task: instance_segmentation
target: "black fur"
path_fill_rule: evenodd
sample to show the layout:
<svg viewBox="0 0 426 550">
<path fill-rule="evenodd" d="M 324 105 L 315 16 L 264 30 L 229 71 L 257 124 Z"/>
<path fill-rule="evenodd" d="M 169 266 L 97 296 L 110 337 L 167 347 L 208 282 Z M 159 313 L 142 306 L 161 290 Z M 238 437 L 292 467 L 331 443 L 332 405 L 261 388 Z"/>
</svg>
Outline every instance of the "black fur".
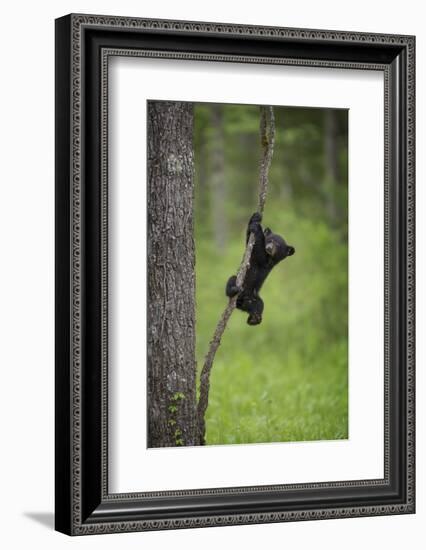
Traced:
<svg viewBox="0 0 426 550">
<path fill-rule="evenodd" d="M 273 267 L 287 257 L 293 255 L 295 251 L 294 247 L 288 245 L 282 237 L 272 232 L 270 228 L 262 229 L 261 223 L 262 217 L 260 213 L 254 213 L 250 219 L 247 230 L 246 243 L 248 242 L 250 233 L 254 233 L 255 239 L 251 257 L 250 266 L 247 272 L 242 289 L 238 288 L 236 284 L 236 275 L 232 276 L 228 281 L 226 287 L 226 295 L 230 298 L 238 294 L 236 305 L 237 308 L 250 314 L 246 322 L 250 325 L 256 325 L 261 323 L 264 307 L 264 303 L 258 294 L 263 284 Z"/>
</svg>

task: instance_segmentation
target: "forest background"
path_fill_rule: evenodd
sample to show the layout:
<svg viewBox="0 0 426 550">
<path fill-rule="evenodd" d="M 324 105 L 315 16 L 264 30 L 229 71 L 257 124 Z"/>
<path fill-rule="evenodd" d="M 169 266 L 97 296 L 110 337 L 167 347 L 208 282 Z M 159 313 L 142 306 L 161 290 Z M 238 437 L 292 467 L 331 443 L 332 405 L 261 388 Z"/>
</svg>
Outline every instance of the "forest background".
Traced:
<svg viewBox="0 0 426 550">
<path fill-rule="evenodd" d="M 215 358 L 206 421 L 207 425 L 206 444 L 223 444 L 346 439 L 348 435 L 348 116 L 347 110 L 275 107 L 275 144 L 263 224 L 284 237 L 296 250 L 296 254 L 278 265 L 269 276 L 261 292 L 265 307 L 262 324 L 254 327 L 246 325 L 246 315 L 239 311 L 232 315 Z M 226 302 L 224 291 L 227 279 L 236 272 L 245 248 L 245 234 L 247 223 L 257 204 L 259 165 L 261 154 L 259 139 L 259 107 L 245 105 L 194 104 L 194 115 L 196 290 L 196 360 L 200 370 L 218 319 Z"/>
</svg>

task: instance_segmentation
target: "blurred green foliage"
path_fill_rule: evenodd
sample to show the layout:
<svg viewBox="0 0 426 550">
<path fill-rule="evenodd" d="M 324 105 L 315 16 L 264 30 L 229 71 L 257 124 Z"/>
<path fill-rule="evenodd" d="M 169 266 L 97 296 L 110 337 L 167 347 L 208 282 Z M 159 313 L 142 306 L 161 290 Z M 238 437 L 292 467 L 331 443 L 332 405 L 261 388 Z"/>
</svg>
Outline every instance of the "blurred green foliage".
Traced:
<svg viewBox="0 0 426 550">
<path fill-rule="evenodd" d="M 246 324 L 247 314 L 236 310 L 228 324 L 214 362 L 207 415 L 207 444 L 216 444 L 343 439 L 348 438 L 348 339 L 347 160 L 347 111 L 275 107 L 276 140 L 269 180 L 269 190 L 264 215 L 264 224 L 283 237 L 296 248 L 296 254 L 280 263 L 270 275 L 261 291 L 265 306 L 262 325 L 252 327 Z M 226 304 L 224 289 L 229 276 L 236 273 L 245 248 L 245 234 L 247 221 L 256 208 L 260 152 L 259 135 L 259 110 L 257 106 L 196 104 L 195 109 L 194 146 L 195 158 L 196 324 L 196 346 L 197 366 L 200 370 L 217 322 Z M 221 232 L 222 239 L 215 238 Z"/>
</svg>

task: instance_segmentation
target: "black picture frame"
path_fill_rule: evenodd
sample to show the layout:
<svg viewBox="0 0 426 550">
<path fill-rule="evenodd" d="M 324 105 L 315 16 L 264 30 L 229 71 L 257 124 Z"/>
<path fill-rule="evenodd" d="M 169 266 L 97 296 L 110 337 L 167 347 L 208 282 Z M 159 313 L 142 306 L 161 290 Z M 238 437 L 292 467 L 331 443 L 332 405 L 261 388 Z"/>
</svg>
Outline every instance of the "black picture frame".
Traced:
<svg viewBox="0 0 426 550">
<path fill-rule="evenodd" d="M 285 521 L 415 513 L 414 408 L 414 270 L 415 38 L 411 36 L 269 27 L 72 14 L 56 20 L 56 380 L 55 476 L 56 530 L 71 535 L 77 535 Z M 105 153 L 102 149 L 108 112 L 105 92 L 108 55 L 131 55 L 136 50 L 148 57 L 200 59 L 356 69 L 372 69 L 383 71 L 385 84 L 385 171 L 384 194 L 385 220 L 385 373 L 384 390 L 385 404 L 384 479 L 289 485 L 121 494 L 109 494 L 107 475 L 107 405 L 108 391 L 105 317 L 108 303 L 105 285 L 106 193 Z"/>
</svg>

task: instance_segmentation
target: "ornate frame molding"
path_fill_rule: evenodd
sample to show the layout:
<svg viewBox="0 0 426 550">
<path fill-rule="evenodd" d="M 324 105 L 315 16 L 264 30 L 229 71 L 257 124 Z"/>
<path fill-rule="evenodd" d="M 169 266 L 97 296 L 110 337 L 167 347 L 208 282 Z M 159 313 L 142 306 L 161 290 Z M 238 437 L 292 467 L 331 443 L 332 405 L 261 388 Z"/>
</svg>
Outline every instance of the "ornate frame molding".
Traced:
<svg viewBox="0 0 426 550">
<path fill-rule="evenodd" d="M 57 204 L 57 216 L 69 215 L 69 228 L 57 221 L 57 243 L 61 246 L 68 239 L 66 252 L 57 252 L 59 287 L 57 319 L 57 330 L 68 334 L 59 338 L 56 365 L 57 384 L 57 529 L 74 535 L 208 526 L 409 513 L 414 513 L 414 193 L 415 72 L 414 37 L 300 29 L 83 15 L 71 15 L 57 21 L 57 166 L 56 183 L 57 194 L 70 193 Z M 384 71 L 385 81 L 385 384 L 385 476 L 383 480 L 346 481 L 341 482 L 148 493 L 109 494 L 107 470 L 107 413 L 108 391 L 107 316 L 108 312 L 107 247 L 108 144 L 107 139 L 108 107 L 108 58 L 116 55 L 249 63 L 267 63 Z M 100 436 L 99 463 L 99 480 L 88 485 L 83 447 L 87 455 L 84 428 L 87 416 L 84 406 L 88 391 L 85 376 L 84 320 L 86 308 L 84 286 L 88 268 L 86 238 L 91 228 L 85 211 L 86 151 L 89 142 L 85 136 L 90 91 L 86 71 L 95 47 L 89 46 L 88 32 L 104 31 L 149 37 L 165 34 L 169 37 L 231 37 L 243 45 L 245 40 L 259 39 L 273 43 L 323 44 L 331 52 L 344 48 L 368 45 L 379 52 L 389 52 L 389 59 L 382 62 L 319 58 L 202 52 L 109 45 L 99 45 L 100 116 L 99 123 L 100 147 L 100 215 L 99 220 L 100 249 L 100 381 L 100 393 L 98 427 Z M 405 470 L 401 472 L 399 497 L 381 504 L 314 506 L 308 504 L 304 510 L 288 509 L 270 511 L 254 510 L 248 513 L 206 514 L 151 519 L 143 510 L 131 517 L 122 511 L 148 498 L 204 497 L 234 495 L 243 500 L 249 493 L 288 493 L 325 490 L 332 491 L 380 487 L 387 488 L 394 485 L 392 437 L 395 437 L 393 413 L 392 358 L 398 351 L 405 368 L 401 408 L 405 413 L 399 435 L 405 434 Z M 392 115 L 398 101 L 407 107 L 403 136 L 396 135 L 395 120 Z M 396 282 L 391 268 L 396 260 L 391 245 L 400 242 L 405 281 L 401 282 L 399 269 Z M 401 316 L 406 342 L 400 342 L 396 351 L 391 338 L 395 316 Z M 402 284 L 404 311 L 395 311 L 392 293 L 396 284 Z M 405 181 L 405 188 L 399 188 L 399 204 L 391 187 L 399 176 L 400 185 Z M 68 315 L 59 310 L 65 299 L 70 303 Z M 68 104 L 69 120 L 62 129 L 63 119 Z M 69 402 L 62 403 L 64 388 L 69 392 Z M 68 483 L 69 489 L 58 489 L 64 483 Z M 70 288 L 61 288 L 67 279 Z M 69 420 L 69 431 L 64 428 Z M 66 187 L 64 178 L 70 178 Z"/>
</svg>

